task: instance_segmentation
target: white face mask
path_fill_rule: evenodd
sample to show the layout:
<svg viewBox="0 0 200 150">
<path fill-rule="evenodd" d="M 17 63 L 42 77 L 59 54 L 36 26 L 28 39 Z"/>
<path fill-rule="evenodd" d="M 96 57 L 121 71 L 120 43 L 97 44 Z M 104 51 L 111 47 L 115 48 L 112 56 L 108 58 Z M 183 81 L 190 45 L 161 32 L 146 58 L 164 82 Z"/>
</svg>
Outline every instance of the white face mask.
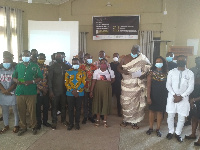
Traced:
<svg viewBox="0 0 200 150">
<path fill-rule="evenodd" d="M 118 61 L 119 60 L 118 57 L 114 57 L 113 60 L 114 61 Z"/>
</svg>

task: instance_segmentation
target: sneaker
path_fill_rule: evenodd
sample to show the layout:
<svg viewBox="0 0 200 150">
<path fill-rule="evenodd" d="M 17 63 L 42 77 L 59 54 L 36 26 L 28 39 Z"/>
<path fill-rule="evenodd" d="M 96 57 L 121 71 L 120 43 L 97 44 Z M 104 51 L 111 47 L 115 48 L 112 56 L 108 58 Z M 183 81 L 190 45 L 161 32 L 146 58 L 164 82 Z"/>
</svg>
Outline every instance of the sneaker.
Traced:
<svg viewBox="0 0 200 150">
<path fill-rule="evenodd" d="M 168 140 L 171 140 L 173 136 L 173 134 L 169 133 L 168 133 L 166 137 Z"/>
<path fill-rule="evenodd" d="M 91 117 L 90 117 L 87 119 L 93 123 L 95 123 L 95 120 Z"/>
<path fill-rule="evenodd" d="M 175 135 L 175 136 L 178 142 L 181 142 L 179 143 L 183 142 L 183 140 L 181 136 L 176 134 Z"/>
<path fill-rule="evenodd" d="M 67 129 L 68 130 L 72 130 L 74 126 L 75 125 L 69 125 Z"/>
<path fill-rule="evenodd" d="M 37 128 L 36 127 L 32 129 L 33 136 L 34 135 L 38 134 L 37 133 Z"/>
<path fill-rule="evenodd" d="M 54 122 L 51 126 L 52 130 L 56 130 L 57 124 L 55 123 Z"/>
<path fill-rule="evenodd" d="M 82 124 L 86 124 L 87 118 L 84 117 L 82 121 Z"/>
<path fill-rule="evenodd" d="M 80 129 L 80 125 L 79 124 L 75 124 L 75 130 L 79 130 Z"/>
<path fill-rule="evenodd" d="M 27 130 L 28 129 L 20 129 L 18 133 L 18 136 L 20 136 L 24 134 Z"/>
<path fill-rule="evenodd" d="M 42 124 L 47 127 L 51 127 L 51 124 L 47 122 Z"/>
</svg>

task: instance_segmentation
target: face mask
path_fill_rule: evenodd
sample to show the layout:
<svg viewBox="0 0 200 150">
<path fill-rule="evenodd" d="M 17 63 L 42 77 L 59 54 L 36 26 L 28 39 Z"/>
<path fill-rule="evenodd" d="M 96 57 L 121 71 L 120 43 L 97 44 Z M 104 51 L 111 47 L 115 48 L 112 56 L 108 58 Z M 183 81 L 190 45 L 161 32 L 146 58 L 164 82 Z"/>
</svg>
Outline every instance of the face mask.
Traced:
<svg viewBox="0 0 200 150">
<path fill-rule="evenodd" d="M 157 63 L 154 65 L 158 68 L 162 68 L 163 64 L 164 63 Z"/>
<path fill-rule="evenodd" d="M 133 55 L 131 52 L 131 56 L 134 58 L 138 57 L 138 54 Z"/>
<path fill-rule="evenodd" d="M 30 61 L 30 57 L 22 57 L 23 62 L 29 62 Z"/>
<path fill-rule="evenodd" d="M 11 64 L 12 63 L 3 63 L 3 67 L 6 69 L 10 68 Z"/>
<path fill-rule="evenodd" d="M 166 57 L 167 62 L 172 62 L 173 61 L 173 57 Z"/>
<path fill-rule="evenodd" d="M 182 60 L 178 60 L 177 62 L 177 66 L 180 67 L 185 67 L 186 63 L 186 61 Z"/>
<path fill-rule="evenodd" d="M 87 59 L 87 63 L 90 64 L 92 64 L 92 59 Z"/>
<path fill-rule="evenodd" d="M 38 60 L 39 65 L 40 64 L 44 64 L 45 60 Z"/>
<path fill-rule="evenodd" d="M 107 64 L 101 64 L 100 68 L 103 69 L 107 69 Z"/>
<path fill-rule="evenodd" d="M 114 57 L 113 60 L 114 61 L 118 61 L 118 57 Z"/>
<path fill-rule="evenodd" d="M 59 58 L 55 60 L 57 61 L 55 62 L 61 63 L 63 61 L 61 60 L 63 59 Z"/>
<path fill-rule="evenodd" d="M 79 69 L 79 65 L 73 65 L 72 68 L 75 69 Z"/>
<path fill-rule="evenodd" d="M 102 60 L 104 58 L 99 57 L 99 60 Z"/>
</svg>

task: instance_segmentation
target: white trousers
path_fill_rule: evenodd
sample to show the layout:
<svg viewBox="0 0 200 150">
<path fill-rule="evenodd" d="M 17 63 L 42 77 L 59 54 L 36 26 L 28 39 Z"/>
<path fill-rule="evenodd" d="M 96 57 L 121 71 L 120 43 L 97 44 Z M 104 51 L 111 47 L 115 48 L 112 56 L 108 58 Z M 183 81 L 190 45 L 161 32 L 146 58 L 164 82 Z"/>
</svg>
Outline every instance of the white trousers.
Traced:
<svg viewBox="0 0 200 150">
<path fill-rule="evenodd" d="M 181 134 L 184 124 L 185 120 L 185 116 L 183 116 L 179 114 L 178 115 L 178 121 L 175 133 L 178 135 L 182 135 Z M 173 134 L 175 129 L 174 128 L 174 121 L 175 113 L 168 113 L 168 116 L 167 121 L 168 125 L 169 133 Z"/>
</svg>

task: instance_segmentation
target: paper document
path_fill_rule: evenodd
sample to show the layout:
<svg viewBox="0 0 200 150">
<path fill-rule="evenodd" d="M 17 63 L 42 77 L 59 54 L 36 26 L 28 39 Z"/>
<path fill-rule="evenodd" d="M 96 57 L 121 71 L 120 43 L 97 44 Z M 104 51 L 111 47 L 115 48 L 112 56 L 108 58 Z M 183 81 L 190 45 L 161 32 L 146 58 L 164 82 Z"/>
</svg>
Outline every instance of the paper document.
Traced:
<svg viewBox="0 0 200 150">
<path fill-rule="evenodd" d="M 142 74 L 141 69 L 135 72 L 132 72 L 132 78 L 136 78 L 141 76 Z"/>
</svg>

